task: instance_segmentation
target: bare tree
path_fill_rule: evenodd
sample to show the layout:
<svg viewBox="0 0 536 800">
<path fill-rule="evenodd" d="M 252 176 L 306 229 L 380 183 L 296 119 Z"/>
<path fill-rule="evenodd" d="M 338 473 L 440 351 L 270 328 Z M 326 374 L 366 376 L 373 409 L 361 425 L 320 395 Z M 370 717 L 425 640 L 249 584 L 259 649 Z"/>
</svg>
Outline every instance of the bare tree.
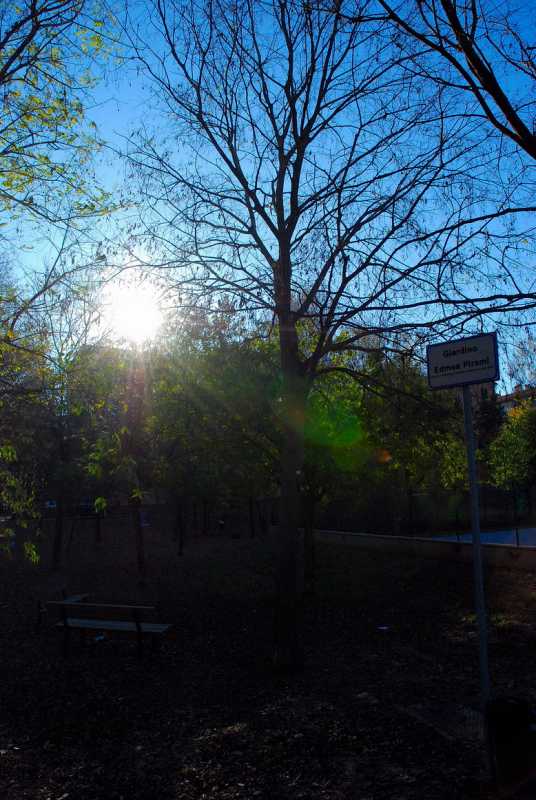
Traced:
<svg viewBox="0 0 536 800">
<path fill-rule="evenodd" d="M 298 661 L 296 570 L 305 403 L 315 375 L 341 368 L 337 356 L 347 351 L 397 347 L 403 333 L 422 340 L 432 331 L 462 331 L 485 312 L 533 309 L 536 298 L 529 275 L 524 273 L 520 249 L 530 249 L 530 232 L 520 230 L 533 208 L 521 192 L 498 207 L 489 201 L 490 159 L 487 149 L 489 135 L 477 119 L 452 106 L 455 90 L 435 85 L 409 70 L 414 56 L 397 48 L 383 22 L 364 15 L 358 23 L 342 1 L 327 15 L 323 9 L 284 0 L 180 2 L 155 0 L 141 26 L 132 21 L 129 32 L 132 45 L 165 105 L 154 136 L 148 128 L 131 142 L 130 161 L 146 201 L 138 233 L 162 269 L 168 269 L 181 302 L 211 310 L 225 302 L 230 310 L 277 322 L 282 376 L 280 411 L 285 443 L 282 452 L 275 662 L 287 666 Z M 316 333 L 300 340 L 300 328 L 305 324 Z"/>
<path fill-rule="evenodd" d="M 415 2 L 394 3 L 389 0 L 378 0 L 379 4 L 399 29 L 436 57 L 429 60 L 421 48 L 419 58 L 414 60 L 418 71 L 423 72 L 440 84 L 453 86 L 463 93 L 470 94 L 478 104 L 481 114 L 498 131 L 532 158 L 536 160 L 536 18 L 532 2 L 498 5 L 485 0 L 419 0 Z"/>
</svg>

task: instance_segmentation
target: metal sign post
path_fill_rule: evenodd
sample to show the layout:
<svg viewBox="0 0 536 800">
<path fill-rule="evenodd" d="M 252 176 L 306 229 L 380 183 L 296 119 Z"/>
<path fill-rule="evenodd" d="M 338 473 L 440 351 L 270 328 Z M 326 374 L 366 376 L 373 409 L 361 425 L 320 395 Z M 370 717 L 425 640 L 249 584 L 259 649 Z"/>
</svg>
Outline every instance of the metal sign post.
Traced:
<svg viewBox="0 0 536 800">
<path fill-rule="evenodd" d="M 469 386 L 465 385 L 463 389 L 463 407 L 470 490 L 470 502 L 472 537 L 475 602 L 479 636 L 479 650 L 480 682 L 482 709 L 485 713 L 489 699 L 490 691 L 490 684 L 488 658 L 488 638 L 483 576 L 482 552 L 480 530 L 479 499 L 476 466 L 474 431 L 473 425 L 471 392 Z"/>
<path fill-rule="evenodd" d="M 474 587 L 476 613 L 478 626 L 479 646 L 480 692 L 485 736 L 490 772 L 494 776 L 494 761 L 490 745 L 489 732 L 487 726 L 487 711 L 490 698 L 490 679 L 489 674 L 487 618 L 485 602 L 479 508 L 479 499 L 475 451 L 475 442 L 472 412 L 472 401 L 470 385 L 495 381 L 499 379 L 499 372 L 496 334 L 492 333 L 429 346 L 427 350 L 428 380 L 431 389 L 441 389 L 462 387 L 465 431 L 470 489 Z"/>
</svg>

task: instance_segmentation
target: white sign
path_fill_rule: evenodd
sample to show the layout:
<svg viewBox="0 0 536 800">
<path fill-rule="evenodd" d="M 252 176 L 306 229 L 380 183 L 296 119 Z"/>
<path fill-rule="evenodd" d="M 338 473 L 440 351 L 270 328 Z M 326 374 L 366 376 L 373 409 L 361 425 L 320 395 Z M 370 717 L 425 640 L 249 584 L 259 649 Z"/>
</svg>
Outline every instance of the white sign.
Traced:
<svg viewBox="0 0 536 800">
<path fill-rule="evenodd" d="M 428 381 L 430 388 L 435 389 L 449 388 L 498 380 L 499 376 L 499 371 L 497 349 L 497 338 L 495 332 L 456 340 L 451 342 L 427 346 Z"/>
</svg>

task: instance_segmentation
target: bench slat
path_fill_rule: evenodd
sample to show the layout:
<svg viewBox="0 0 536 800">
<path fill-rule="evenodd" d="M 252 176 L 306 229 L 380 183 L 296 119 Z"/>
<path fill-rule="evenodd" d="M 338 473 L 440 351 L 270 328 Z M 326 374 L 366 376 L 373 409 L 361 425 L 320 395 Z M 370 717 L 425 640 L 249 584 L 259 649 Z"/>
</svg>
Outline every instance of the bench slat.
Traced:
<svg viewBox="0 0 536 800">
<path fill-rule="evenodd" d="M 71 618 L 67 617 L 67 627 L 75 629 L 101 630 L 120 631 L 137 634 L 137 628 L 134 622 L 114 620 L 103 620 L 84 618 Z M 141 633 L 160 635 L 165 633 L 173 627 L 170 624 L 141 622 L 140 627 Z M 60 628 L 65 628 L 63 620 L 56 623 L 55 627 Z"/>
<path fill-rule="evenodd" d="M 123 604 L 95 603 L 89 603 L 65 600 L 66 601 L 56 600 L 51 601 L 47 601 L 47 605 L 56 606 L 63 606 L 67 607 L 72 606 L 76 608 L 89 608 L 121 610 L 132 610 L 134 609 L 152 611 L 156 610 L 156 606 L 141 605 Z"/>
<path fill-rule="evenodd" d="M 78 603 L 86 601 L 90 598 L 88 593 L 83 593 L 67 596 L 63 600 L 58 602 L 67 603 Z M 53 601 L 49 601 L 52 603 Z"/>
<path fill-rule="evenodd" d="M 155 606 L 100 603 L 82 603 L 80 602 L 72 603 L 57 601 L 49 601 L 50 608 L 61 615 L 71 616 L 75 618 L 106 619 L 121 621 L 121 620 L 134 621 L 137 616 L 140 621 L 150 621 L 158 617 L 158 610 Z"/>
</svg>

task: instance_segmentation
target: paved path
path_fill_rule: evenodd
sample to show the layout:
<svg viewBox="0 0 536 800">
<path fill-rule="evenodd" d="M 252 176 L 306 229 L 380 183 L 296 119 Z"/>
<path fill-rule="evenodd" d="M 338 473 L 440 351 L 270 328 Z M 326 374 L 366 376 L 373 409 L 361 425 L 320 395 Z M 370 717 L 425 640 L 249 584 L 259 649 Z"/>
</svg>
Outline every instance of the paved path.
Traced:
<svg viewBox="0 0 536 800">
<path fill-rule="evenodd" d="M 481 537 L 482 543 L 489 544 L 496 544 L 517 545 L 515 529 L 505 529 L 500 531 L 488 532 L 482 532 Z M 518 528 L 519 546 L 536 547 L 536 528 Z M 461 541 L 468 542 L 472 541 L 471 533 L 467 532 L 459 535 L 453 534 L 444 535 L 437 538 L 443 541 L 450 541 L 459 539 Z"/>
</svg>

